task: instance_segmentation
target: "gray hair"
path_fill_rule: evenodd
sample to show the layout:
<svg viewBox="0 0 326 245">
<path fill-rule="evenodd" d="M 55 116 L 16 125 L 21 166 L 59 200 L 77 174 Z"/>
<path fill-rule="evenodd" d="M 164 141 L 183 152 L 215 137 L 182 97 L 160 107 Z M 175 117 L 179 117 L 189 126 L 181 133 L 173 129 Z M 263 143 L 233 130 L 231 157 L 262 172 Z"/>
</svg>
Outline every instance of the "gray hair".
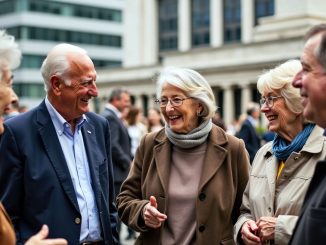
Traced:
<svg viewBox="0 0 326 245">
<path fill-rule="evenodd" d="M 112 100 L 119 99 L 117 100 L 121 99 L 121 94 L 125 93 L 126 94 L 130 95 L 129 91 L 127 89 L 123 88 L 114 88 L 109 95 L 108 100 L 110 102 L 114 101 Z"/>
<path fill-rule="evenodd" d="M 70 65 L 67 57 L 69 53 L 70 54 L 83 54 L 87 55 L 87 52 L 83 49 L 79 47 L 69 44 L 64 43 L 57 45 L 50 51 L 48 55 L 43 62 L 41 68 L 41 72 L 44 82 L 44 88 L 47 93 L 51 86 L 50 81 L 52 76 L 55 75 L 65 78 L 65 82 L 67 86 L 71 85 L 70 77 L 68 77 Z"/>
<path fill-rule="evenodd" d="M 5 30 L 0 30 L 0 80 L 2 77 L 3 73 L 3 69 L 7 69 L 7 68 L 11 70 L 15 69 L 20 65 L 21 57 L 22 55 L 17 43 L 16 44 L 14 36 L 10 35 L 7 34 Z"/>
<path fill-rule="evenodd" d="M 302 68 L 301 64 L 299 60 L 290 60 L 268 71 L 260 76 L 257 83 L 257 87 L 260 93 L 260 94 L 269 93 L 275 90 L 280 91 L 281 96 L 284 97 L 286 104 L 290 111 L 294 113 L 302 113 L 304 108 L 302 104 L 302 98 L 300 95 L 300 90 L 292 86 L 292 81 L 295 76 Z"/>
<path fill-rule="evenodd" d="M 200 116 L 205 119 L 212 118 L 216 110 L 215 97 L 213 92 L 209 84 L 204 77 L 197 72 L 193 70 L 185 68 L 167 67 L 160 73 L 157 79 L 157 90 L 156 94 L 157 98 L 161 98 L 162 89 L 165 84 L 169 84 L 178 88 L 182 90 L 188 96 L 198 100 L 203 104 L 204 109 Z"/>
<path fill-rule="evenodd" d="M 322 35 L 321 40 L 315 51 L 315 53 L 317 60 L 323 67 L 324 71 L 326 71 L 326 24 L 321 24 L 313 26 L 309 29 L 304 38 L 306 41 L 311 38 L 319 34 L 321 34 Z"/>
</svg>

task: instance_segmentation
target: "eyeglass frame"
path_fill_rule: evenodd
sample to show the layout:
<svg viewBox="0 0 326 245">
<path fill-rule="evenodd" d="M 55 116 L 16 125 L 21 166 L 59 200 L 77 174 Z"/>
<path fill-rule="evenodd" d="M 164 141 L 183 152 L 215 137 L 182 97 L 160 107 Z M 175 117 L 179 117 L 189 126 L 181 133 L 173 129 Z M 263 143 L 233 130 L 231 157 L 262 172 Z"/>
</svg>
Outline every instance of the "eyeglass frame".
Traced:
<svg viewBox="0 0 326 245">
<path fill-rule="evenodd" d="M 279 98 L 285 98 L 282 96 L 268 96 L 268 97 L 260 99 L 259 101 L 261 109 L 266 103 L 266 105 L 268 108 L 272 108 L 274 105 L 274 100 L 278 99 Z M 267 101 L 271 101 L 270 103 Z M 268 104 L 272 103 L 271 104 L 271 105 Z"/>
<path fill-rule="evenodd" d="M 162 101 L 162 99 L 157 99 L 156 98 L 155 103 L 159 104 L 159 105 L 161 108 L 165 108 L 168 104 L 170 101 L 170 105 L 174 107 L 178 107 L 182 105 L 184 100 L 191 99 L 193 99 L 193 97 L 188 97 L 182 98 L 178 97 L 174 97 L 172 98 L 166 99 L 167 101 L 165 105 L 160 104 L 163 102 Z M 180 100 L 180 102 L 176 102 L 178 103 L 176 104 L 175 103 L 173 100 L 176 100 L 174 99 Z M 179 103 L 181 103 L 179 104 L 178 104 Z"/>
</svg>

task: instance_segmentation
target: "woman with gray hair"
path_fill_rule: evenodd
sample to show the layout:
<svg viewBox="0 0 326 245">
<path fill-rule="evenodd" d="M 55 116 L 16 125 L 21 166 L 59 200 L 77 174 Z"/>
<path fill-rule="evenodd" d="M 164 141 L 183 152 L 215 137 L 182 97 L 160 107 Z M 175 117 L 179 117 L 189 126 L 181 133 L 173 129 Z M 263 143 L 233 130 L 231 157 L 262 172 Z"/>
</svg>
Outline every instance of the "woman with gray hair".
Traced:
<svg viewBox="0 0 326 245">
<path fill-rule="evenodd" d="M 216 109 L 213 92 L 209 84 L 200 74 L 193 70 L 182 68 L 166 68 L 160 74 L 157 81 L 157 102 L 165 121 L 165 127 L 159 131 L 148 134 L 143 137 L 136 153 L 129 175 L 123 185 L 117 199 L 118 212 L 122 221 L 141 234 L 135 244 L 218 244 L 222 242 L 226 244 L 234 244 L 232 227 L 239 214 L 239 210 L 242 195 L 248 179 L 249 167 L 249 161 L 243 141 L 227 134 L 220 128 L 211 123 Z"/>
<path fill-rule="evenodd" d="M 303 117 L 303 108 L 299 89 L 293 87 L 291 83 L 294 77 L 301 68 L 299 60 L 290 60 L 265 73 L 259 77 L 257 87 L 262 96 L 260 101 L 261 109 L 268 121 L 269 130 L 276 133 L 274 140 L 263 146 L 257 153 L 253 162 L 248 184 L 244 193 L 240 216 L 235 226 L 235 238 L 239 243 L 250 244 L 288 244 L 297 220 L 308 187 L 318 159 L 324 159 L 326 155 L 326 147 L 324 137 L 322 136 L 323 130 L 314 124 L 306 121 Z"/>
</svg>

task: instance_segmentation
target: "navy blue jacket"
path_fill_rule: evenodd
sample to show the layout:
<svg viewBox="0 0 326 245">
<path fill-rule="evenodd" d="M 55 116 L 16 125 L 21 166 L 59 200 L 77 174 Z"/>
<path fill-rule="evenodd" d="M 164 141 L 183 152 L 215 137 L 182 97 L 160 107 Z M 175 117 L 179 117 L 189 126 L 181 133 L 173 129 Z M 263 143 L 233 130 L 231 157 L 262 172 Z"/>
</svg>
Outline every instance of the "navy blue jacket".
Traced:
<svg viewBox="0 0 326 245">
<path fill-rule="evenodd" d="M 315 171 L 308 189 L 302 209 L 295 229 L 293 235 L 289 244 L 295 245 L 308 244 L 320 245 L 325 244 L 326 238 L 326 161 L 319 161 L 316 166 Z"/>
<path fill-rule="evenodd" d="M 50 230 L 49 238 L 66 238 L 69 244 L 79 244 L 80 231 L 81 225 L 80 219 L 81 217 L 76 196 L 71 178 L 59 140 L 44 101 L 39 106 L 30 111 L 6 121 L 5 126 L 5 131 L 2 137 L 0 145 L 0 197 L 14 225 L 17 237 L 17 243 L 22 244 L 31 236 L 38 232 L 43 224 L 47 224 Z M 114 190 L 112 173 L 110 133 L 108 123 L 104 118 L 92 113 L 86 113 L 87 120 L 82 128 L 82 132 L 89 164 L 93 189 L 99 213 L 99 217 L 102 229 L 101 234 L 106 244 L 116 244 L 118 236 L 116 229 L 117 212 L 114 203 Z"/>
</svg>

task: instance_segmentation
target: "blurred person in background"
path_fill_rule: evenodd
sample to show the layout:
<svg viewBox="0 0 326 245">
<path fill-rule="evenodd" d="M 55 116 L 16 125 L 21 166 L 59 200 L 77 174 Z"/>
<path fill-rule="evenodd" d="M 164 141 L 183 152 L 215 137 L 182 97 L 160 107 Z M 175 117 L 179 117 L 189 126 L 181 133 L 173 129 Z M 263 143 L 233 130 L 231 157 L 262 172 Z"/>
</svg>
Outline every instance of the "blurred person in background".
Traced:
<svg viewBox="0 0 326 245">
<path fill-rule="evenodd" d="M 260 115 L 260 111 L 259 104 L 253 102 L 249 102 L 246 113 L 248 113 L 247 114 L 246 118 L 242 121 L 240 129 L 236 134 L 236 136 L 244 141 L 245 145 L 250 157 L 250 163 L 252 163 L 255 156 L 257 152 L 260 147 L 260 138 L 256 131 L 256 128 L 258 124 L 258 120 Z M 239 121 L 241 120 L 240 118 Z"/>
<path fill-rule="evenodd" d="M 128 174 L 130 167 L 132 159 L 131 148 L 131 144 L 127 128 L 126 127 L 126 117 L 131 105 L 130 96 L 129 92 L 122 88 L 113 88 L 109 96 L 108 101 L 102 114 L 108 121 L 110 126 L 111 137 L 112 147 L 112 159 L 113 167 L 114 183 L 115 197 L 119 194 L 122 183 L 126 178 Z M 118 231 L 120 235 L 121 224 L 120 219 L 118 222 Z"/>
<path fill-rule="evenodd" d="M 141 232 L 135 244 L 153 245 L 158 244 L 196 244 L 200 245 L 225 243 L 226 244 L 234 244 L 233 235 L 233 225 L 238 217 L 242 195 L 248 179 L 249 167 L 249 162 L 243 141 L 233 136 L 227 135 L 221 128 L 214 125 L 211 121 L 216 109 L 214 94 L 208 82 L 199 73 L 190 69 L 169 67 L 163 70 L 157 80 L 157 101 L 165 121 L 165 128 L 145 135 L 142 139 L 137 151 L 128 177 L 123 184 L 117 199 L 118 212 L 122 221 L 135 230 Z"/>
<path fill-rule="evenodd" d="M 150 109 L 149 109 L 147 118 L 148 124 L 148 132 L 154 132 L 158 131 L 163 128 L 164 123 L 163 122 L 161 116 L 160 110 L 156 108 L 152 108 Z"/>
<path fill-rule="evenodd" d="M 291 83 L 294 77 L 301 68 L 299 60 L 290 60 L 265 73 L 259 77 L 257 87 L 262 97 L 260 101 L 262 111 L 268 120 L 268 129 L 276 134 L 274 140 L 264 145 L 257 153 L 252 166 L 248 184 L 244 193 L 240 216 L 235 226 L 235 238 L 239 243 L 250 244 L 288 244 L 294 228 L 316 165 L 316 160 L 325 158 L 326 152 L 326 143 L 322 135 L 323 129 L 304 119 L 302 101 L 299 89 L 293 87 Z"/>
<path fill-rule="evenodd" d="M 15 93 L 12 88 L 13 81 L 13 77 L 12 70 L 17 68 L 19 66 L 21 58 L 21 52 L 18 47 L 13 36 L 6 34 L 5 30 L 0 30 L 0 135 L 2 135 L 4 131 L 3 120 L 2 116 L 3 116 L 5 110 L 8 110 L 9 105 L 17 101 L 17 97 Z M 7 245 L 12 245 L 16 244 L 16 237 L 14 229 L 10 218 L 6 212 L 2 204 L 0 202 L 0 244 Z M 46 239 L 49 233 L 48 225 L 43 225 L 40 231 L 35 235 L 30 238 L 24 245 L 44 245 L 48 244 L 57 245 L 63 245 L 67 244 L 67 241 L 63 239 Z M 5 156 L 1 155 L 1 159 Z M 3 154 L 8 154 L 7 152 Z M 2 169 L 1 165 L 0 169 Z"/>
<path fill-rule="evenodd" d="M 212 122 L 216 125 L 220 127 L 225 131 L 227 130 L 226 126 L 223 120 L 219 111 L 218 112 L 218 108 L 215 112 L 215 113 L 212 119 Z"/>
</svg>

